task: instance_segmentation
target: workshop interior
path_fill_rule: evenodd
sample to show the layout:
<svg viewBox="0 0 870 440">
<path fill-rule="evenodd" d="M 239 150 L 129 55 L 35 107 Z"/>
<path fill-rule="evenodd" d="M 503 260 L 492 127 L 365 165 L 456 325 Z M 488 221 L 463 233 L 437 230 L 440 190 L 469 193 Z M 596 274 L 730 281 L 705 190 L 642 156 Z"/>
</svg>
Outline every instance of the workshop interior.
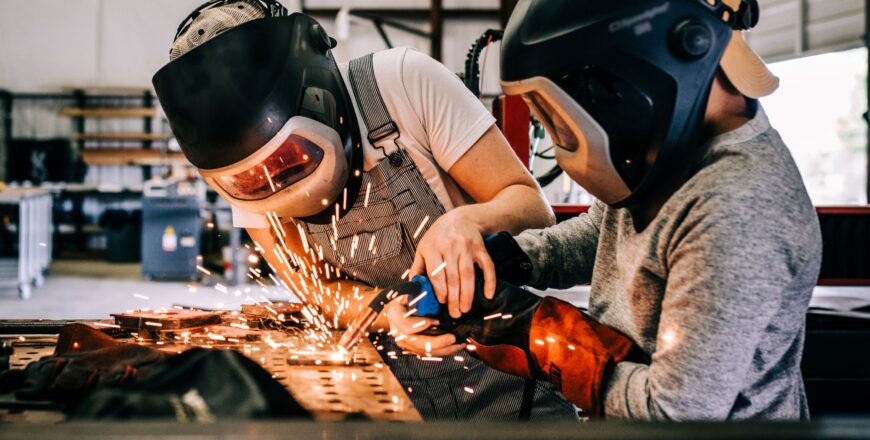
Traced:
<svg viewBox="0 0 870 440">
<path fill-rule="evenodd" d="M 0 0 L 0 439 L 101 437 L 400 438 L 822 438 L 870 438 L 870 153 L 868 0 Z"/>
</svg>

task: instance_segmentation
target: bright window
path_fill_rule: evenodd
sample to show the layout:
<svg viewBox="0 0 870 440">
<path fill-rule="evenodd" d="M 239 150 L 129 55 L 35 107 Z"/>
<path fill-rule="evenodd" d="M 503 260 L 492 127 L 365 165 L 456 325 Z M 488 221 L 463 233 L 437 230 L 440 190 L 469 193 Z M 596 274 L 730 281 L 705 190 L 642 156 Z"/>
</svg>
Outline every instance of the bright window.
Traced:
<svg viewBox="0 0 870 440">
<path fill-rule="evenodd" d="M 852 50 L 797 59 L 772 64 L 771 69 L 781 80 L 780 89 L 773 95 L 761 101 L 774 127 L 778 130 L 791 151 L 800 170 L 814 205 L 867 204 L 867 124 L 862 116 L 867 110 L 867 48 Z"/>
</svg>

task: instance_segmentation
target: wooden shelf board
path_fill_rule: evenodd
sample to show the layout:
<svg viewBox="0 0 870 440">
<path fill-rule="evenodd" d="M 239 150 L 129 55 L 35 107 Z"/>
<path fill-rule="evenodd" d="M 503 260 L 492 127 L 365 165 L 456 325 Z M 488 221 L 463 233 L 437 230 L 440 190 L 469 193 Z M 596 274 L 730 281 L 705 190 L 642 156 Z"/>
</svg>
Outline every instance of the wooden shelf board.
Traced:
<svg viewBox="0 0 870 440">
<path fill-rule="evenodd" d="M 82 152 L 82 158 L 87 165 L 161 165 L 173 162 L 187 162 L 182 152 L 166 152 L 158 150 L 140 149 L 135 148 L 113 149 L 95 149 L 84 149 Z"/>
<path fill-rule="evenodd" d="M 84 108 L 68 107 L 60 110 L 61 115 L 72 117 L 116 118 L 129 118 L 152 117 L 156 117 L 158 111 L 153 108 Z"/>
<path fill-rule="evenodd" d="M 76 140 L 84 140 L 103 141 L 107 140 L 122 141 L 166 141 L 170 139 L 171 135 L 159 133 L 129 132 L 93 132 L 89 133 L 75 133 L 71 135 L 71 139 Z"/>
<path fill-rule="evenodd" d="M 88 93 L 126 93 L 130 94 L 135 93 L 141 93 L 150 92 L 153 90 L 149 87 L 116 86 L 98 86 L 94 85 L 88 86 L 73 86 L 69 85 L 67 86 L 62 86 L 61 90 L 65 92 L 71 92 L 82 91 Z"/>
</svg>

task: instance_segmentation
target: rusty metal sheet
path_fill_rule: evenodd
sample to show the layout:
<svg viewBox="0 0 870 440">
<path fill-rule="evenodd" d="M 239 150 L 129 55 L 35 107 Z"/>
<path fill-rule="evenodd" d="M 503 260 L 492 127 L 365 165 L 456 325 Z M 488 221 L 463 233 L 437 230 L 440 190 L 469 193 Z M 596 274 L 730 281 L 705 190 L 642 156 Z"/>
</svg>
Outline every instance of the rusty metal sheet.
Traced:
<svg viewBox="0 0 870 440">
<path fill-rule="evenodd" d="M 53 354 L 57 342 L 57 338 L 48 336 L 32 337 L 19 336 L 14 338 L 9 338 L 13 349 L 12 355 L 10 357 L 10 369 L 23 369 L 30 363 Z"/>
<path fill-rule="evenodd" d="M 331 352 L 327 349 L 312 346 L 304 334 L 277 330 L 263 330 L 263 341 L 236 343 L 212 339 L 202 344 L 194 343 L 183 344 L 166 341 L 150 341 L 138 342 L 169 352 L 180 352 L 197 346 L 237 350 L 260 364 L 288 389 L 294 397 L 319 420 L 341 420 L 356 415 L 363 415 L 374 420 L 393 421 L 420 421 L 421 416 L 411 402 L 406 392 L 386 365 L 373 345 L 366 338 L 347 356 L 348 362 L 339 362 L 335 365 L 316 364 L 316 360 L 328 358 Z M 339 331 L 332 335 L 335 342 L 341 336 Z M 305 362 L 306 356 L 310 362 Z"/>
<path fill-rule="evenodd" d="M 351 365 L 332 365 L 288 366 L 289 356 L 281 352 L 273 353 L 267 369 L 278 375 L 278 379 L 290 390 L 294 397 L 321 420 L 341 420 L 352 414 L 362 414 L 374 420 L 409 421 L 420 421 L 421 416 L 411 402 L 406 392 L 392 373 L 384 364 L 380 355 L 368 340 L 365 340 L 350 353 Z M 333 335 L 336 341 L 341 334 L 337 333 Z"/>
<path fill-rule="evenodd" d="M 151 310 L 143 310 L 117 314 L 112 314 L 117 324 L 126 329 L 137 331 L 144 329 L 155 329 L 163 331 L 188 329 L 219 324 L 222 322 L 222 313 L 191 310 L 165 310 L 161 311 Z"/>
</svg>

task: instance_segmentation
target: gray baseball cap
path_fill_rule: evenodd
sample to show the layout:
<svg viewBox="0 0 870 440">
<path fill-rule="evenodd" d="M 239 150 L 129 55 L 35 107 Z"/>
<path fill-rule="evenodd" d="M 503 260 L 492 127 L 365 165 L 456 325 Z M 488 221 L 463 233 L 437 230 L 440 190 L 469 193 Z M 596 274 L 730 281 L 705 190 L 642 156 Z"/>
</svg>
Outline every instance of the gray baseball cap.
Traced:
<svg viewBox="0 0 870 440">
<path fill-rule="evenodd" d="M 265 13 L 261 7 L 248 0 L 239 0 L 225 5 L 204 10 L 193 20 L 185 32 L 178 36 L 173 43 L 170 50 L 170 60 L 174 60 L 216 36 L 234 27 L 249 21 L 266 17 Z"/>
</svg>

